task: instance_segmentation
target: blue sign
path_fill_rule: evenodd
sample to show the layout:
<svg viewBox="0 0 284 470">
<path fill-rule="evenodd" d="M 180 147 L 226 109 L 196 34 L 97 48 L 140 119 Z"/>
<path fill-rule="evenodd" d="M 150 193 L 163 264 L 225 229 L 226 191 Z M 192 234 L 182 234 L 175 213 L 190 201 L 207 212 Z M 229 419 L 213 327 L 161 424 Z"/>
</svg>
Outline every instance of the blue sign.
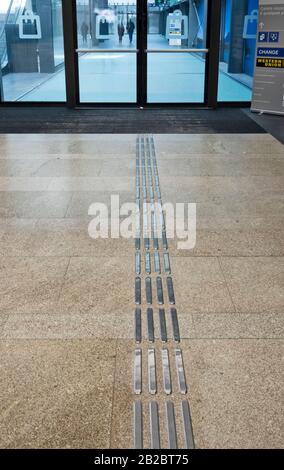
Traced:
<svg viewBox="0 0 284 470">
<path fill-rule="evenodd" d="M 268 42 L 268 32 L 260 32 L 258 35 L 258 41 L 261 42 L 266 42 L 264 43 Z"/>
<path fill-rule="evenodd" d="M 263 47 L 258 47 L 257 52 L 257 56 L 260 57 L 283 58 L 284 58 L 284 48 Z"/>
<path fill-rule="evenodd" d="M 279 32 L 270 32 L 269 35 L 269 42 L 271 42 L 278 43 L 279 41 Z"/>
</svg>

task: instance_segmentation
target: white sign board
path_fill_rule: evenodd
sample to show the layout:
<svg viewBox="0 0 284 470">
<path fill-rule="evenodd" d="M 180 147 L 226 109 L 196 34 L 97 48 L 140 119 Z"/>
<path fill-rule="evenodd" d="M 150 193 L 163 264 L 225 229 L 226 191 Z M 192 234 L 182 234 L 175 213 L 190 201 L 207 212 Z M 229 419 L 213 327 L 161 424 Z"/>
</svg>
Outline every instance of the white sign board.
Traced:
<svg viewBox="0 0 284 470">
<path fill-rule="evenodd" d="M 284 0 L 260 0 L 258 22 L 258 28 L 256 44 L 256 58 L 252 104 L 252 111 L 257 111 L 284 115 Z"/>
</svg>

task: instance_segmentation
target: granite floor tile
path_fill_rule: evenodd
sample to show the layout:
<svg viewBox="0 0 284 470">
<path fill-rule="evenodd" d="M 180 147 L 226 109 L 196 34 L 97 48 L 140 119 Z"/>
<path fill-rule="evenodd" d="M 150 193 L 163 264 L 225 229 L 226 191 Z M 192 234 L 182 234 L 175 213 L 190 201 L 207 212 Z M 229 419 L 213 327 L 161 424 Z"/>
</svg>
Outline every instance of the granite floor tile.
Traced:
<svg viewBox="0 0 284 470">
<path fill-rule="evenodd" d="M 136 135 L 130 136 L 126 139 L 123 140 L 118 137 L 113 135 L 103 139 L 96 137 L 92 138 L 78 139 L 77 135 L 73 135 L 69 140 L 66 139 L 50 140 L 42 138 L 38 140 L 25 140 L 24 152 L 31 156 L 41 154 L 82 154 L 90 156 L 97 154 L 109 154 L 109 153 L 123 156 L 123 154 L 135 153 L 136 145 Z M 1 153 L 4 154 L 23 155 L 23 143 L 16 140 L 8 139 L 1 142 Z"/>
<path fill-rule="evenodd" d="M 252 256 L 284 256 L 284 230 L 267 230 L 237 229 L 230 229 L 222 228 L 214 230 L 197 230 L 196 235 L 196 246 L 192 249 L 180 249 L 180 242 L 184 241 L 176 235 L 175 239 L 169 239 L 170 253 L 174 256 L 235 256 L 239 257 Z M 216 225 L 218 218 L 216 217 Z"/>
<path fill-rule="evenodd" d="M 87 159 L 64 159 L 59 158 L 55 159 L 49 160 L 40 165 L 34 172 L 34 177 L 88 177 L 93 176 L 95 177 L 100 176 L 102 168 L 102 161 L 97 159 L 93 160 L 89 158 Z"/>
<path fill-rule="evenodd" d="M 185 338 L 208 339 L 284 339 L 284 314 L 262 313 L 264 314 L 235 314 L 231 315 L 225 314 L 213 314 L 209 315 L 200 313 L 192 315 L 193 326 L 187 321 L 187 315 L 180 315 L 180 323 L 184 326 L 181 329 L 181 335 Z"/>
<path fill-rule="evenodd" d="M 51 182 L 51 178 L 45 177 L 47 178 L 39 177 L 24 177 L 17 176 L 19 177 L 14 177 L 2 176 L 0 179 L 0 191 L 13 192 L 25 192 L 27 191 L 31 193 L 43 191 L 47 190 Z"/>
<path fill-rule="evenodd" d="M 71 259 L 62 289 L 58 306 L 60 313 L 101 313 L 110 314 L 122 312 L 128 312 L 132 310 L 134 299 L 134 281 L 133 270 L 134 260 L 133 256 L 129 257 L 123 256 L 108 257 L 99 256 L 95 257 L 83 258 L 79 257 Z"/>
<path fill-rule="evenodd" d="M 37 169 L 38 163 L 30 159 L 22 159 L 14 160 L 9 158 L 5 159 L 0 159 L 0 177 L 27 177 L 32 176 L 33 172 Z"/>
<path fill-rule="evenodd" d="M 133 255 L 134 239 L 126 239 L 121 237 L 116 239 L 111 238 L 111 219 L 103 219 L 101 223 L 105 223 L 109 238 L 93 238 L 95 235 L 91 225 L 91 218 L 87 219 L 76 219 L 66 218 L 64 219 L 40 219 L 37 223 L 33 232 L 29 240 L 29 252 L 30 256 L 66 256 L 70 257 L 115 256 Z M 97 230 L 102 229 L 101 225 Z"/>
<path fill-rule="evenodd" d="M 55 310 L 62 286 L 64 278 L 69 262 L 69 258 L 41 257 L 26 258 L 16 257 L 0 257 L 0 273 L 1 277 L 0 290 L 0 306 L 2 311 L 6 313 L 43 313 Z"/>
<path fill-rule="evenodd" d="M 131 177 L 135 178 L 136 166 L 135 153 L 133 153 L 132 159 L 126 158 L 126 159 L 122 156 L 115 158 L 105 158 L 102 164 L 101 175 L 103 177 L 114 176 Z"/>
<path fill-rule="evenodd" d="M 284 160 L 283 156 L 266 158 L 256 157 L 252 157 L 245 159 L 240 159 L 237 155 L 233 158 L 229 156 L 216 156 L 213 158 L 210 156 L 202 157 L 190 155 L 186 158 L 159 159 L 159 174 L 162 176 L 167 176 L 170 174 L 173 176 L 234 176 L 275 176 L 284 175 Z"/>
<path fill-rule="evenodd" d="M 242 176 L 238 177 L 226 176 L 160 176 L 161 189 L 164 202 L 170 201 L 173 202 L 207 202 L 217 200 L 223 202 L 227 200 L 231 201 L 238 200 L 243 197 L 254 199 L 256 198 L 261 199 L 264 197 L 276 197 L 283 194 L 283 176 Z"/>
<path fill-rule="evenodd" d="M 238 138 L 230 139 L 228 135 L 227 138 L 223 138 L 218 141 L 215 141 L 212 145 L 215 152 L 226 152 L 244 154 L 275 154 L 284 155 L 284 146 L 274 138 L 264 139 L 260 139 L 257 137 L 247 140 L 243 139 L 243 135 Z"/>
<path fill-rule="evenodd" d="M 101 313 L 103 314 L 59 314 L 55 309 L 54 313 L 42 314 L 32 313 L 34 314 L 13 314 L 5 315 L 5 323 L 3 315 L 3 322 L 0 335 L 2 339 L 53 340 L 65 340 L 91 338 L 100 340 L 111 339 L 116 339 L 121 336 L 122 329 L 121 325 L 129 329 L 129 320 L 122 322 L 122 315 Z"/>
<path fill-rule="evenodd" d="M 118 160 L 122 158 L 126 160 L 133 160 L 134 156 L 133 152 L 128 153 L 124 153 L 122 156 L 116 152 L 110 153 L 105 154 L 104 152 L 93 153 L 88 155 L 81 153 L 54 153 L 50 154 L 43 151 L 43 152 L 35 154 L 27 154 L 24 150 L 22 153 L 4 152 L 0 152 L 0 161 L 4 161 L 8 160 L 12 162 L 22 161 L 26 162 L 29 161 L 31 165 L 37 169 L 48 160 L 50 162 L 58 159 L 66 161 L 79 160 L 89 160 L 95 162 L 102 162 L 108 159 Z"/>
<path fill-rule="evenodd" d="M 135 200 L 135 193 L 130 191 L 118 191 L 107 190 L 103 191 L 78 191 L 74 192 L 65 217 L 76 218 L 83 218 L 87 216 L 89 212 L 90 206 L 95 203 L 104 204 L 106 205 L 110 215 L 111 213 L 111 206 L 112 198 L 119 196 L 119 205 L 127 203 L 133 203 Z"/>
<path fill-rule="evenodd" d="M 222 272 L 217 258 L 203 257 L 172 257 L 171 260 L 175 294 L 177 308 L 182 312 L 197 313 L 233 313 L 235 310 Z"/>
<path fill-rule="evenodd" d="M 120 177 L 111 176 L 107 177 L 81 177 L 56 177 L 52 178 L 48 187 L 49 191 L 93 191 L 112 191 L 116 194 L 121 191 L 134 191 L 135 183 L 134 178 Z M 1 179 L 0 182 L 1 185 Z"/>
<path fill-rule="evenodd" d="M 81 340 L 28 341 L 22 340 L 0 341 L 1 361 L 1 391 L 2 403 L 0 417 L 0 427 L 1 431 L 0 448 L 109 448 L 115 356 L 115 341 L 100 341 L 95 339 Z"/>
<path fill-rule="evenodd" d="M 38 190 L 34 192 L 29 190 L 28 184 L 25 191 L 0 192 L 0 217 L 5 218 L 11 217 L 20 218 L 61 218 L 65 216 L 73 193 L 67 192 L 60 192 L 42 191 Z"/>
<path fill-rule="evenodd" d="M 221 258 L 220 263 L 235 306 L 238 312 L 243 313 L 263 313 L 268 312 L 279 313 L 283 313 L 284 309 L 284 257 L 247 257 L 245 258 Z"/>
<path fill-rule="evenodd" d="M 157 155 L 161 155 L 170 154 L 174 155 L 194 153 L 209 154 L 219 153 L 258 154 L 284 154 L 284 150 L 283 145 L 271 136 L 235 134 L 225 134 L 187 135 L 179 136 L 179 135 L 168 134 L 166 135 L 154 135 Z"/>
<path fill-rule="evenodd" d="M 6 314 L 3 312 L 1 312 L 0 315 L 0 337 L 2 336 L 5 324 L 6 324 L 8 318 L 8 314 Z"/>
<path fill-rule="evenodd" d="M 191 409 L 194 434 L 197 448 L 283 448 L 283 369 L 284 340 L 191 340 L 183 343 L 183 356 L 189 384 Z"/>
<path fill-rule="evenodd" d="M 32 236 L 35 232 L 36 223 L 36 219 L 7 218 L 7 219 L 0 218 L 0 256 L 29 256 L 30 240 Z"/>
<path fill-rule="evenodd" d="M 179 167 L 183 161 L 186 165 L 188 161 L 195 160 L 200 161 L 200 164 L 203 165 L 203 160 L 208 162 L 209 166 L 213 168 L 217 165 L 218 160 L 226 162 L 226 161 L 237 164 L 238 162 L 241 167 L 244 165 L 250 165 L 249 161 L 250 159 L 255 160 L 269 161 L 271 159 L 281 160 L 283 157 L 283 152 L 279 152 L 273 153 L 270 152 L 266 153 L 243 153 L 224 151 L 217 153 L 199 153 L 193 154 L 185 152 L 186 153 L 178 153 L 177 155 L 169 154 L 158 155 L 156 156 L 159 169 L 163 168 L 169 160 L 169 164 L 174 161 L 176 162 Z"/>
<path fill-rule="evenodd" d="M 155 136 L 155 146 L 157 158 L 158 157 L 162 158 L 166 155 L 177 156 L 180 154 L 207 154 L 216 153 L 213 147 L 210 143 L 208 139 L 190 139 L 179 141 L 169 139 L 162 139 L 161 136 L 158 140 Z"/>
</svg>

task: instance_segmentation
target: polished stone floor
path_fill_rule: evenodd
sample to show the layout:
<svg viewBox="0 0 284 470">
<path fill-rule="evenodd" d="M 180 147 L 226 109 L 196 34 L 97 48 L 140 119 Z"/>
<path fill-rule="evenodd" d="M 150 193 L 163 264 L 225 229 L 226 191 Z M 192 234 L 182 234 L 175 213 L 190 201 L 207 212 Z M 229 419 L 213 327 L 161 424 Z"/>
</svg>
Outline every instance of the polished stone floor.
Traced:
<svg viewBox="0 0 284 470">
<path fill-rule="evenodd" d="M 91 239 L 88 234 L 88 208 L 94 202 L 103 202 L 109 206 L 111 194 L 119 194 L 122 202 L 133 202 L 135 198 L 135 159 L 136 135 L 1 135 L 0 140 L 0 337 L 1 375 L 0 448 L 54 447 L 59 448 L 99 448 L 132 446 L 133 307 L 134 245 L 132 240 Z M 283 447 L 284 438 L 283 401 L 284 317 L 284 146 L 268 134 L 248 135 L 220 135 L 154 135 L 163 201 L 197 203 L 197 245 L 192 251 L 178 251 L 175 239 L 170 242 L 171 261 L 183 343 L 183 348 L 196 448 L 272 448 Z M 166 447 L 166 439 L 162 428 L 162 444 Z M 177 421 L 178 437 L 182 431 Z"/>
</svg>

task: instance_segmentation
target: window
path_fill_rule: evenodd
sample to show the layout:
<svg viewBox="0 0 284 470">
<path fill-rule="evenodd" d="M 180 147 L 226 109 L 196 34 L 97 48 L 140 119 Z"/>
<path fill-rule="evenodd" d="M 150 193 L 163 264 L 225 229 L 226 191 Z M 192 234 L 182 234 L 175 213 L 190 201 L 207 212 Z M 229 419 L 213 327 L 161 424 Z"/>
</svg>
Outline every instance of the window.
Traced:
<svg viewBox="0 0 284 470">
<path fill-rule="evenodd" d="M 258 10 L 258 0 L 222 0 L 222 11 L 221 28 L 220 49 L 219 82 L 218 101 L 251 101 L 255 58 L 257 26 Z"/>
<path fill-rule="evenodd" d="M 0 79 L 2 101 L 9 102 L 45 102 L 66 101 L 64 53 L 62 11 L 62 0 L 33 0 L 29 2 L 20 0 L 1 0 L 0 7 L 0 58 L 1 62 Z"/>
</svg>

